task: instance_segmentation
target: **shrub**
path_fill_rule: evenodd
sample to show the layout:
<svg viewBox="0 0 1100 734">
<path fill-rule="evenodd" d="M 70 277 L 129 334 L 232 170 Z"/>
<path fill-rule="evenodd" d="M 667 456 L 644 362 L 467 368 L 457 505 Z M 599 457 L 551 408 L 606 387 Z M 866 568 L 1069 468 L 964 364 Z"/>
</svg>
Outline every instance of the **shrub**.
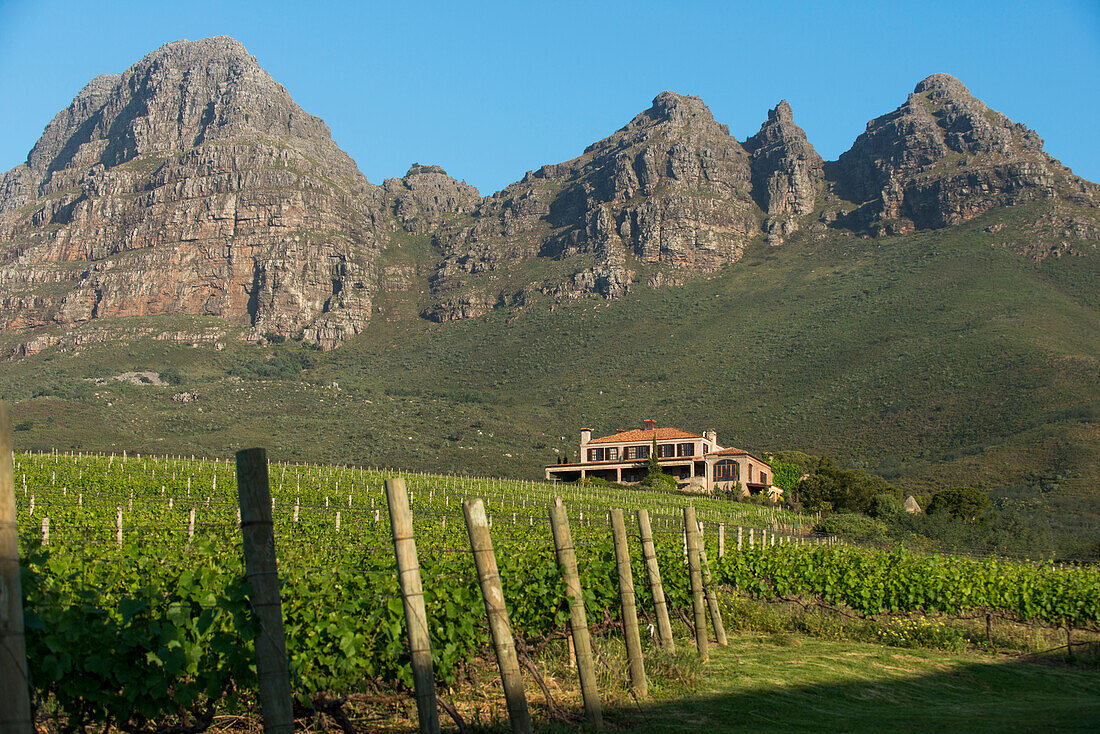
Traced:
<svg viewBox="0 0 1100 734">
<path fill-rule="evenodd" d="M 964 487 L 946 489 L 936 493 L 928 507 L 928 514 L 946 514 L 970 523 L 982 522 L 991 506 L 991 501 L 986 494 L 975 488 Z"/>
<path fill-rule="evenodd" d="M 875 518 L 882 519 L 889 519 L 903 512 L 904 506 L 900 499 L 892 494 L 883 493 L 874 496 L 869 509 L 868 514 Z"/>
<path fill-rule="evenodd" d="M 177 386 L 183 383 L 183 378 L 180 372 L 177 368 L 169 367 L 160 372 L 160 379 L 168 385 Z"/>
<path fill-rule="evenodd" d="M 814 531 L 832 535 L 836 535 L 864 542 L 882 542 L 886 540 L 888 533 L 888 529 L 885 523 L 861 514 L 844 512 L 827 515 L 814 527 Z"/>
<path fill-rule="evenodd" d="M 773 483 L 788 492 L 796 489 L 803 473 L 802 468 L 797 464 L 786 462 L 773 455 L 765 455 L 772 469 L 772 475 Z"/>
<path fill-rule="evenodd" d="M 889 494 L 899 497 L 901 493 L 881 477 L 858 470 L 847 470 L 837 467 L 827 458 L 822 458 L 810 474 L 799 482 L 797 490 L 798 500 L 809 510 L 829 510 L 866 513 L 870 510 L 874 496 L 882 494 Z"/>
</svg>

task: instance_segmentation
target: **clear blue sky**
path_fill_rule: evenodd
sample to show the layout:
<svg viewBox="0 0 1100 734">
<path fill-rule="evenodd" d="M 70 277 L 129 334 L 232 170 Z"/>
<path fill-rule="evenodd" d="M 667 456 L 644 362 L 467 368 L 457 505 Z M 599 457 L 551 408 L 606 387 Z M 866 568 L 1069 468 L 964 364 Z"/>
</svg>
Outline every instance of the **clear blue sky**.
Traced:
<svg viewBox="0 0 1100 734">
<path fill-rule="evenodd" d="M 403 174 L 412 162 L 436 163 L 490 194 L 543 164 L 568 160 L 626 123 L 664 89 L 700 96 L 740 141 L 756 131 L 771 107 L 784 97 L 822 156 L 832 161 L 847 148 L 869 120 L 898 106 L 921 78 L 938 71 L 956 75 L 984 102 L 1038 132 L 1050 153 L 1088 179 L 1100 182 L 1100 4 L 1097 0 L 864 2 L 542 2 L 538 3 L 296 2 L 60 2 L 49 0 L 0 0 L 0 171 L 21 163 L 46 124 L 94 74 L 119 72 L 165 42 L 224 34 L 237 37 L 304 109 L 327 120 L 337 141 L 372 182 Z"/>
</svg>

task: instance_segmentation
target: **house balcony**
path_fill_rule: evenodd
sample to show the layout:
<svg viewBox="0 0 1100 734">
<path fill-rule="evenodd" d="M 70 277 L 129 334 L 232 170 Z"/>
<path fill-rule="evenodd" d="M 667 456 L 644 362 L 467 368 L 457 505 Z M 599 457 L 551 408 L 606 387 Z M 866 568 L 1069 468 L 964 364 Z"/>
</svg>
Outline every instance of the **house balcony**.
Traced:
<svg viewBox="0 0 1100 734">
<path fill-rule="evenodd" d="M 595 477 L 615 482 L 632 483 L 641 481 L 648 473 L 648 459 L 597 461 L 546 465 L 546 479 L 566 482 L 575 481 L 590 477 Z M 659 458 L 658 463 L 664 472 L 680 479 L 689 479 L 695 477 L 706 477 L 706 464 L 702 456 Z"/>
</svg>

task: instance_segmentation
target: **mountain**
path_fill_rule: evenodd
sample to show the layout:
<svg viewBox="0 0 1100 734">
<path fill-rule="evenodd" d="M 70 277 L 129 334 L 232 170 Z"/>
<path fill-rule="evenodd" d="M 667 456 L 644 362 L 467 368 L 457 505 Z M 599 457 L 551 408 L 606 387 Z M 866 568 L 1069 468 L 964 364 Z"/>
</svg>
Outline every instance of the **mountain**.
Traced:
<svg viewBox="0 0 1100 734">
<path fill-rule="evenodd" d="M 610 432 L 646 417 L 691 429 L 714 428 L 732 444 L 754 450 L 795 448 L 881 471 L 911 492 L 969 483 L 1058 517 L 1093 518 L 1062 529 L 1069 538 L 1100 531 L 1100 386 L 1100 190 L 1045 153 L 1038 135 L 983 105 L 955 78 L 937 73 L 920 82 L 901 107 L 872 121 L 839 161 L 822 161 L 785 100 L 769 111 L 757 134 L 738 142 L 697 97 L 662 91 L 647 109 L 570 161 L 543 166 L 489 197 L 434 165 L 415 163 L 404 176 L 372 185 L 332 140 L 325 123 L 301 110 L 236 40 L 215 38 L 167 44 L 119 75 L 95 78 L 48 126 L 26 161 L 0 179 L 0 367 L 0 396 L 14 402 L 21 445 L 220 453 L 256 441 L 282 457 L 530 476 L 569 449 L 579 424 Z M 151 369 L 171 385 L 131 385 L 111 378 Z"/>
<path fill-rule="evenodd" d="M 882 222 L 886 232 L 899 233 L 918 228 L 940 228 L 965 221 L 992 208 L 1043 199 L 1059 198 L 1088 206 L 1096 206 L 1098 187 L 1078 177 L 1043 151 L 1043 141 L 1024 125 L 1013 122 L 973 97 L 961 82 L 947 74 L 935 74 L 920 82 L 901 108 L 869 122 L 866 130 L 837 162 L 835 171 L 840 190 L 862 206 L 851 215 L 857 223 Z"/>
<path fill-rule="evenodd" d="M 749 155 L 698 98 L 663 91 L 651 106 L 614 134 L 588 147 L 582 155 L 572 161 L 543 167 L 483 201 L 471 215 L 458 218 L 435 233 L 444 257 L 431 282 L 436 301 L 426 315 L 440 321 L 483 314 L 497 303 L 525 300 L 523 289 L 537 288 L 563 297 L 593 292 L 612 298 L 622 296 L 633 283 L 629 262 L 662 263 L 676 270 L 707 273 L 740 260 L 744 247 L 759 231 L 758 211 L 751 198 L 751 167 Z M 573 264 L 563 282 L 516 282 L 508 277 L 516 264 L 541 258 Z M 521 290 L 518 295 L 509 299 L 508 285 Z"/>
<path fill-rule="evenodd" d="M 316 343 L 331 345 L 362 330 L 369 319 L 378 247 L 377 216 L 384 196 L 361 176 L 353 161 L 333 143 L 325 123 L 303 111 L 235 40 L 221 37 L 166 44 L 121 74 L 96 77 L 48 125 L 24 164 L 7 173 L 0 184 L 0 318 L 5 329 L 77 324 L 100 318 L 185 313 L 218 317 L 232 324 L 249 324 L 255 333 L 299 334 Z"/>
<path fill-rule="evenodd" d="M 405 177 L 371 185 L 334 142 L 324 122 L 302 111 L 236 40 L 220 37 L 166 44 L 121 74 L 96 77 L 49 124 L 26 161 L 0 179 L 0 323 L 25 335 L 12 352 L 23 355 L 66 340 L 94 341 L 109 338 L 102 330 L 71 328 L 111 317 L 200 315 L 247 327 L 249 340 L 294 338 L 328 349 L 369 328 L 378 293 L 426 294 L 405 317 L 447 322 L 525 306 L 541 293 L 560 301 L 593 294 L 619 299 L 644 275 L 644 286 L 674 284 L 736 264 L 754 240 L 778 245 L 799 230 L 821 233 L 827 227 L 884 235 L 955 225 L 993 207 L 1056 199 L 1095 209 L 1097 189 L 1042 152 L 1042 142 L 1032 131 L 987 108 L 953 77 L 939 73 L 922 81 L 902 107 L 875 120 L 835 164 L 822 161 L 784 101 L 771 110 L 757 135 L 738 143 L 699 98 L 662 91 L 651 107 L 571 161 L 545 166 L 487 198 L 434 165 L 414 165 Z M 1056 224 L 1094 237 L 1092 223 L 1072 217 Z M 205 333 L 165 335 L 185 340 L 222 333 L 214 326 Z"/>
</svg>

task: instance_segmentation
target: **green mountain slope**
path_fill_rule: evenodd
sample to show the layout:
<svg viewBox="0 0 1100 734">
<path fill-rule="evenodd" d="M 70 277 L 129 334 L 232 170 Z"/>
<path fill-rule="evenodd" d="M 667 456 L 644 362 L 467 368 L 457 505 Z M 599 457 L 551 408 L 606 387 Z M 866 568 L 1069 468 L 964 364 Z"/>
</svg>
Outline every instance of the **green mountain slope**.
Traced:
<svg viewBox="0 0 1100 734">
<path fill-rule="evenodd" d="M 480 319 L 438 324 L 415 318 L 416 298 L 402 292 L 379 304 L 390 319 L 328 354 L 290 342 L 257 347 L 226 337 L 223 349 L 187 346 L 146 338 L 59 355 L 56 347 L 0 366 L 0 395 L 15 402 L 18 446 L 221 454 L 248 444 L 265 444 L 279 457 L 538 478 L 543 464 L 572 453 L 582 424 L 600 433 L 635 425 L 644 417 L 694 430 L 715 428 L 722 443 L 752 450 L 800 449 L 879 471 L 911 492 L 968 484 L 1031 501 L 1044 500 L 1059 514 L 1095 514 L 1100 464 L 1098 423 L 1100 346 L 1099 257 L 1087 243 L 1065 256 L 1037 260 L 1002 244 L 1023 238 L 1052 204 L 1037 203 L 995 210 L 961 226 L 888 238 L 863 238 L 836 232 L 797 235 L 781 247 L 750 246 L 742 263 L 676 287 L 638 288 L 620 300 L 580 299 L 556 305 L 540 295 L 518 310 L 497 310 Z M 90 381 L 139 368 L 165 373 L 179 384 L 163 387 Z M 96 329 L 170 329 L 164 319 L 100 321 Z"/>
</svg>

